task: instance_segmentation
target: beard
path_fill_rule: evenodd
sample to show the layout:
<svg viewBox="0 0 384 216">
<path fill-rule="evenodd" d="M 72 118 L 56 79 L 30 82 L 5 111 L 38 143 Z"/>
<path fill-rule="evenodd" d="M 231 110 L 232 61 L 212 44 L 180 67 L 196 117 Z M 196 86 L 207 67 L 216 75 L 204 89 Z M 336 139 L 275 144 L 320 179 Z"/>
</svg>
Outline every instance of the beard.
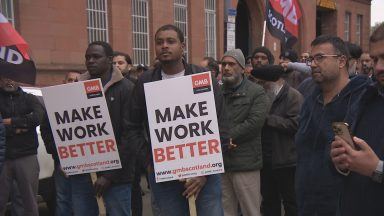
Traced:
<svg viewBox="0 0 384 216">
<path fill-rule="evenodd" d="M 223 73 L 222 80 L 223 84 L 224 84 L 230 87 L 235 87 L 240 82 L 242 75 L 237 75 L 233 74 L 229 76 L 228 76 L 224 74 Z"/>
</svg>

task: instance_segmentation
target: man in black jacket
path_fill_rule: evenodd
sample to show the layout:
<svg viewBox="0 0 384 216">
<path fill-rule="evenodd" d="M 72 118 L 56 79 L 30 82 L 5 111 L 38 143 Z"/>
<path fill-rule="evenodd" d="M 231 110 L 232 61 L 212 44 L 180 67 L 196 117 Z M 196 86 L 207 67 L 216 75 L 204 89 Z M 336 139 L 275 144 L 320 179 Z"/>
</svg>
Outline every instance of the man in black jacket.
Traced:
<svg viewBox="0 0 384 216">
<path fill-rule="evenodd" d="M 148 126 L 145 97 L 150 95 L 145 95 L 144 88 L 144 83 L 184 76 L 205 71 L 203 69 L 194 65 L 187 64 L 183 61 L 184 43 L 184 37 L 182 31 L 175 26 L 171 25 L 166 25 L 159 28 L 155 35 L 155 47 L 157 58 L 161 63 L 161 67 L 144 72 L 137 82 L 132 99 L 131 113 L 135 113 L 131 117 L 129 130 L 130 136 L 130 141 L 135 143 L 136 146 L 145 145 L 146 141 L 143 132 L 143 122 L 146 126 L 148 132 Z M 220 175 L 214 175 L 191 178 L 187 183 L 175 181 L 160 183 L 155 183 L 153 167 L 151 163 L 148 168 L 150 170 L 149 177 L 155 205 L 158 208 L 156 213 L 163 215 L 188 215 L 188 201 L 186 198 L 197 194 L 196 206 L 198 215 L 202 216 L 209 215 L 222 215 L 220 179 Z M 217 82 L 214 78 L 213 80 L 213 88 L 215 97 L 216 107 L 221 139 L 222 143 L 228 143 L 228 130 L 225 122 L 223 97 Z"/>
<path fill-rule="evenodd" d="M 84 80 L 100 78 L 103 86 L 109 112 L 122 165 L 122 169 L 106 171 L 98 174 L 98 178 L 94 185 L 95 191 L 98 195 L 102 195 L 106 204 L 107 213 L 111 216 L 129 216 L 131 209 L 131 184 L 133 180 L 134 172 L 134 165 L 136 149 L 132 144 L 128 142 L 127 124 L 129 117 L 129 110 L 130 98 L 134 86 L 132 82 L 124 78 L 120 71 L 116 68 L 112 66 L 113 51 L 109 44 L 101 41 L 97 41 L 89 44 L 85 56 L 85 61 L 88 71 L 80 76 L 79 80 Z"/>
<path fill-rule="evenodd" d="M 0 179 L 1 190 L 0 191 L 0 215 L 4 215 L 7 201 L 14 181 L 16 182 L 22 199 L 24 210 L 24 215 L 38 215 L 38 209 L 36 197 L 37 193 L 38 185 L 39 165 L 37 159 L 37 155 L 38 142 L 36 128 L 39 125 L 44 112 L 44 109 L 39 101 L 35 96 L 25 93 L 14 81 L 0 76 L 0 112 L 3 118 L 3 123 L 6 129 L 6 149 L 4 170 L 1 172 Z"/>
<path fill-rule="evenodd" d="M 297 215 L 297 207 L 294 186 L 295 178 L 296 156 L 296 150 L 294 142 L 294 137 L 298 127 L 299 113 L 303 102 L 303 98 L 301 94 L 287 83 L 282 77 L 284 72 L 283 67 L 276 65 L 272 65 L 256 69 L 251 73 L 255 78 L 263 80 L 263 86 L 272 102 L 271 108 L 265 122 L 262 132 L 263 168 L 261 171 L 261 178 L 263 202 L 263 216 L 281 215 L 281 202 L 284 205 L 285 215 L 290 216 Z"/>
<path fill-rule="evenodd" d="M 100 78 L 102 83 L 107 104 L 116 141 L 122 166 L 122 169 L 111 170 L 96 173 L 98 177 L 92 188 L 92 182 L 89 174 L 84 174 L 69 176 L 72 188 L 70 192 L 72 196 L 73 211 L 74 215 L 98 215 L 98 207 L 94 195 L 94 191 L 99 196 L 103 196 L 105 202 L 107 214 L 111 216 L 130 216 L 131 206 L 131 185 L 134 173 L 135 148 L 128 142 L 127 135 L 127 124 L 129 116 L 129 108 L 130 98 L 133 88 L 133 83 L 123 77 L 120 71 L 112 65 L 113 51 L 109 44 L 101 41 L 97 41 L 89 44 L 85 56 L 85 61 L 88 71 L 79 76 L 79 81 Z M 53 138 L 49 144 L 54 145 Z"/>
</svg>

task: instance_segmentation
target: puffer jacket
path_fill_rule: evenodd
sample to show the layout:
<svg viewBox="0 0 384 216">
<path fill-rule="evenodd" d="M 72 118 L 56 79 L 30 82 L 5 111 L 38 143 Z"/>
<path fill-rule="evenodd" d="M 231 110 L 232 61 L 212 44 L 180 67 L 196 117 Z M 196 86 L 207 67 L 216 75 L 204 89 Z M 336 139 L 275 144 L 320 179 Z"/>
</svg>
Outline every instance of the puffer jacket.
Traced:
<svg viewBox="0 0 384 216">
<path fill-rule="evenodd" d="M 128 135 L 127 123 L 130 115 L 129 108 L 131 100 L 131 97 L 134 86 L 132 82 L 124 78 L 120 71 L 115 67 L 113 67 L 111 78 L 103 87 L 108 108 L 112 124 L 117 145 L 122 166 L 122 169 L 112 170 L 96 173 L 100 176 L 103 176 L 115 184 L 125 183 L 129 183 L 133 181 L 134 174 L 135 158 L 137 148 L 130 142 L 128 140 L 127 133 Z M 79 80 L 83 81 L 91 78 L 89 73 L 87 72 L 80 76 Z"/>
<path fill-rule="evenodd" d="M 264 166 L 274 169 L 278 168 L 291 167 L 296 165 L 296 147 L 294 142 L 294 138 L 298 128 L 299 115 L 303 101 L 303 96 L 296 90 L 285 83 L 273 102 L 270 110 L 265 122 L 262 133 L 262 142 Z"/>
<path fill-rule="evenodd" d="M 230 122 L 230 136 L 232 139 L 233 144 L 237 144 L 237 147 L 224 152 L 224 160 L 225 170 L 230 172 L 237 171 L 243 171 L 260 170 L 263 164 L 262 157 L 261 132 L 269 105 L 269 101 L 263 89 L 260 85 L 254 83 L 244 77 L 242 83 L 235 90 L 227 88 L 223 84 L 223 89 L 225 101 L 226 109 L 228 113 L 228 117 Z"/>
<path fill-rule="evenodd" d="M 0 113 L 0 173 L 2 172 L 2 168 L 5 160 L 5 156 L 6 146 L 5 139 L 6 135 L 5 128 L 2 122 L 2 118 Z"/>
<path fill-rule="evenodd" d="M 358 76 L 350 81 L 344 89 L 329 103 L 324 105 L 321 91 L 319 87 L 314 90 L 311 95 L 306 98 L 301 111 L 299 123 L 299 128 L 295 138 L 297 154 L 296 179 L 296 189 L 298 208 L 298 214 L 301 216 L 306 215 L 311 216 L 315 215 L 322 216 L 332 216 L 337 215 L 339 201 L 342 185 L 342 178 L 335 170 L 330 157 L 330 145 L 335 136 L 332 130 L 331 122 L 345 122 L 351 125 L 352 120 L 356 117 L 356 110 L 354 110 L 357 105 L 369 82 L 367 78 Z"/>
<path fill-rule="evenodd" d="M 0 90 L 0 112 L 3 119 L 11 118 L 11 125 L 6 125 L 6 159 L 15 159 L 31 155 L 37 155 L 38 141 L 36 130 L 36 127 L 40 125 L 44 112 L 44 108 L 36 96 L 26 93 L 20 87 L 14 92 L 7 92 L 3 90 Z"/>
</svg>

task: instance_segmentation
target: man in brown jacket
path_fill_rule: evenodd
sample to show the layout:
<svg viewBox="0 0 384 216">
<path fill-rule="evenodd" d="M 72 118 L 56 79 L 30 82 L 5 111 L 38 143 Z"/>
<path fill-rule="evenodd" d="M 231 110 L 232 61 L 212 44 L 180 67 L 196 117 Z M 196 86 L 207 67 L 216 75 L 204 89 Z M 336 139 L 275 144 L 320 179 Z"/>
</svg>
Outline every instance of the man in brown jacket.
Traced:
<svg viewBox="0 0 384 216">
<path fill-rule="evenodd" d="M 252 71 L 252 75 L 261 82 L 272 102 L 270 110 L 265 122 L 262 132 L 263 168 L 261 171 L 261 192 L 263 197 L 262 210 L 264 216 L 277 215 L 281 215 L 281 201 L 284 205 L 285 215 L 290 216 L 297 215 L 297 207 L 295 199 L 295 190 L 294 186 L 295 178 L 296 154 L 296 150 L 294 142 L 294 137 L 298 127 L 298 122 L 299 114 L 303 100 L 302 95 L 288 84 L 282 77 L 284 70 L 281 66 L 275 65 L 270 65 Z"/>
</svg>

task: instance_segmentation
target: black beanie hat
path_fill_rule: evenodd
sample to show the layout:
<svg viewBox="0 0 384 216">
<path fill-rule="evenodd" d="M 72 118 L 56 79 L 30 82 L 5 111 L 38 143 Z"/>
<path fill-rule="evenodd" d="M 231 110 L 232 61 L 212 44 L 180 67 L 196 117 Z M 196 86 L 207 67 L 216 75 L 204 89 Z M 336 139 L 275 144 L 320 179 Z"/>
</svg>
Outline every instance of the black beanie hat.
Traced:
<svg viewBox="0 0 384 216">
<path fill-rule="evenodd" d="M 252 57 L 256 55 L 255 54 L 260 52 L 266 54 L 268 58 L 269 64 L 274 64 L 274 57 L 268 48 L 267 48 L 263 46 L 264 47 L 257 47 L 253 52 Z"/>
<path fill-rule="evenodd" d="M 267 65 L 257 68 L 253 69 L 251 72 L 252 76 L 256 78 L 261 79 L 266 81 L 270 81 L 274 82 L 278 80 L 284 73 L 284 69 L 282 66 L 278 65 Z"/>
</svg>

